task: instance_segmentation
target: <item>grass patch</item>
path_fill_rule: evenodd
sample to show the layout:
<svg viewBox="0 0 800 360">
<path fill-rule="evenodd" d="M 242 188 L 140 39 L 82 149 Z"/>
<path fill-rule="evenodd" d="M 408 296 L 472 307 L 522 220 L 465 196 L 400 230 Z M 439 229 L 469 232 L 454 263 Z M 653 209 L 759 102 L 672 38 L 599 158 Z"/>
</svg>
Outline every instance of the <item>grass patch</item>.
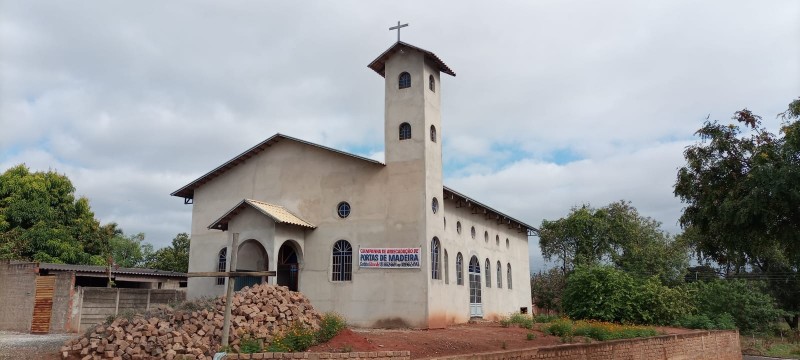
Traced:
<svg viewBox="0 0 800 360">
<path fill-rule="evenodd" d="M 500 325 L 503 327 L 509 327 L 513 325 L 516 325 L 522 328 L 531 329 L 533 328 L 534 321 L 532 317 L 528 315 L 519 313 L 514 313 L 509 317 L 507 317 L 500 320 Z"/>
<path fill-rule="evenodd" d="M 320 329 L 318 330 L 316 338 L 318 343 L 324 343 L 330 340 L 347 327 L 346 322 L 342 316 L 336 313 L 330 312 L 324 314 L 320 323 Z"/>
<path fill-rule="evenodd" d="M 568 319 L 559 319 L 544 327 L 545 333 L 556 336 L 561 337 L 563 341 L 571 341 L 573 336 L 581 336 L 600 341 L 657 336 L 659 333 L 654 328 L 641 326 L 622 325 L 608 322 L 590 321 L 578 321 L 574 322 Z"/>
</svg>

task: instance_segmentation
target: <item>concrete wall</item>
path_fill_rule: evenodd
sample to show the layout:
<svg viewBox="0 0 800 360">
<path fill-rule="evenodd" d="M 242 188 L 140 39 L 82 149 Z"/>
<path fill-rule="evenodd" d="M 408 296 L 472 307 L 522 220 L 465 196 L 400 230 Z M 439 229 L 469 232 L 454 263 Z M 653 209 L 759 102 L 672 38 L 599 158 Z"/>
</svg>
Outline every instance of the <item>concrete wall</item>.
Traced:
<svg viewBox="0 0 800 360">
<path fill-rule="evenodd" d="M 56 276 L 50 326 L 50 333 L 62 333 L 71 331 L 70 316 L 74 291 L 75 275 L 71 272 L 57 273 Z"/>
<path fill-rule="evenodd" d="M 316 229 L 302 232 L 295 226 L 282 226 L 271 235 L 267 225 L 260 234 L 240 235 L 240 241 L 250 238 L 266 239 L 275 238 L 274 248 L 265 243 L 265 248 L 274 252 L 270 257 L 270 269 L 274 270 L 275 257 L 282 242 L 289 239 L 297 241 L 303 248 L 299 287 L 320 311 L 336 310 L 346 316 L 356 326 L 372 326 L 377 323 L 419 327 L 425 327 L 426 281 L 421 269 L 385 270 L 359 269 L 354 257 L 353 280 L 349 282 L 331 282 L 331 249 L 337 240 L 348 240 L 356 253 L 359 247 L 424 247 L 426 242 L 420 235 L 419 221 L 407 222 L 392 215 L 396 212 L 421 220 L 422 195 L 417 195 L 420 200 L 409 205 L 389 203 L 386 194 L 395 191 L 387 186 L 387 167 L 292 141 L 286 140 L 276 144 L 266 151 L 233 168 L 195 191 L 194 199 L 189 271 L 216 271 L 218 250 L 229 243 L 229 232 L 207 230 L 207 226 L 243 199 L 250 198 L 280 205 L 315 225 Z M 221 295 L 226 287 L 214 285 L 214 279 L 190 278 L 188 292 L 189 298 Z M 343 200 L 352 205 L 351 215 L 345 219 L 337 217 L 336 206 Z"/>
<path fill-rule="evenodd" d="M 73 295 L 72 302 L 77 305 L 73 306 L 72 322 L 79 325 L 79 331 L 83 331 L 96 324 L 104 322 L 110 316 L 116 315 L 127 312 L 143 312 L 158 304 L 167 304 L 179 302 L 185 300 L 186 292 L 180 290 L 135 289 L 121 288 L 88 288 L 78 287 Z"/>
<path fill-rule="evenodd" d="M 483 319 L 496 320 L 511 313 L 520 311 L 520 307 L 527 307 L 529 312 L 532 310 L 529 275 L 528 243 L 527 232 L 511 229 L 482 213 L 473 213 L 473 209 L 465 203 L 458 205 L 454 199 L 444 199 L 443 204 L 443 219 L 439 224 L 443 253 L 447 250 L 448 257 L 447 280 L 432 281 L 430 297 L 431 306 L 435 313 L 444 314 L 448 324 L 465 322 L 469 320 L 469 290 L 468 265 L 472 256 L 477 256 L 481 267 Z M 456 258 L 459 251 L 464 258 L 463 269 L 464 285 L 457 285 L 456 272 Z M 498 260 L 502 264 L 502 288 L 497 288 L 497 272 L 496 267 Z M 490 259 L 491 283 L 488 287 L 486 281 L 485 263 L 486 259 Z M 507 269 L 509 263 L 512 269 L 512 289 L 508 288 Z M 474 226 L 476 234 L 474 239 L 470 232 Z M 457 230 L 457 224 L 461 223 L 461 234 Z"/>
<path fill-rule="evenodd" d="M 35 291 L 36 263 L 25 263 L 23 264 L 0 264 L 0 304 L 0 330 L 26 332 L 30 332 L 33 313 Z"/>
</svg>

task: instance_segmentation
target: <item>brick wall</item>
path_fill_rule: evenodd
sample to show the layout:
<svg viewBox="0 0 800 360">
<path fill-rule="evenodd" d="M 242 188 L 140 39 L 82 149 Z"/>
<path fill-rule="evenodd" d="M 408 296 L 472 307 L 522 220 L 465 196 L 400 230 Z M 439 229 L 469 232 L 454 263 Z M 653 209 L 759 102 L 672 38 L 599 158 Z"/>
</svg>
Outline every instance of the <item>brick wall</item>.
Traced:
<svg viewBox="0 0 800 360">
<path fill-rule="evenodd" d="M 0 263 L 0 305 L 0 330 L 26 332 L 30 331 L 33 313 L 35 290 L 36 264 L 32 263 L 11 264 L 7 263 Z"/>
<path fill-rule="evenodd" d="M 622 359 L 649 359 L 659 360 L 663 359 L 700 360 L 712 359 L 719 360 L 742 360 L 738 331 L 700 331 L 691 333 L 676 335 L 667 335 L 641 339 L 633 339 L 619 340 L 586 344 L 571 344 L 523 350 L 514 350 L 468 355 L 460 355 L 435 358 L 441 360 L 476 359 L 480 360 L 523 359 L 603 360 Z"/>
<path fill-rule="evenodd" d="M 475 354 L 469 354 L 435 358 L 439 360 L 453 360 L 476 359 L 480 360 L 533 359 L 586 360 L 636 359 L 659 360 L 704 360 L 708 359 L 723 360 L 742 360 L 738 331 L 699 331 L 687 334 L 658 336 L 653 338 L 619 340 L 586 344 L 573 344 L 518 350 L 512 350 Z M 231 360 L 246 359 L 309 359 L 314 360 L 337 359 L 398 360 L 407 360 L 411 358 L 410 351 L 380 351 L 374 352 L 329 353 L 270 353 L 248 354 L 229 354 L 225 359 Z"/>
</svg>

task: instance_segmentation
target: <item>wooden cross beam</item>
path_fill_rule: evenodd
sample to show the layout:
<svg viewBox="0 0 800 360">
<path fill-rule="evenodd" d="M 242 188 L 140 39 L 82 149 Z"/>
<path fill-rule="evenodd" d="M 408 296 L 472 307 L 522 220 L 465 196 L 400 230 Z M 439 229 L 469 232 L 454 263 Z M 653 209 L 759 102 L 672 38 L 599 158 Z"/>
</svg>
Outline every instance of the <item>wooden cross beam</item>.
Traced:
<svg viewBox="0 0 800 360">
<path fill-rule="evenodd" d="M 225 297 L 226 297 L 225 308 L 223 323 L 222 346 L 226 348 L 229 344 L 230 322 L 232 302 L 232 298 L 234 290 L 235 283 L 234 279 L 238 277 L 261 276 L 276 276 L 276 271 L 228 271 L 226 272 L 193 272 L 187 273 L 187 277 L 227 277 L 228 279 Z M 230 265 L 230 269 L 236 269 L 237 264 L 238 244 L 238 233 L 233 233 L 231 248 Z"/>
</svg>

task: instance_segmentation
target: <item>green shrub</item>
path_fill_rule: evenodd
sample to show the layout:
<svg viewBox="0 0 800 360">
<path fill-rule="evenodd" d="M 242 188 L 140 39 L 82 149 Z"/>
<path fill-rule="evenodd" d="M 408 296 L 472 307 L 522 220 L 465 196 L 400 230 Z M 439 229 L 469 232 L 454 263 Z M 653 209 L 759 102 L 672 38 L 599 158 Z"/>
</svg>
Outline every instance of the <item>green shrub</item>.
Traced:
<svg viewBox="0 0 800 360">
<path fill-rule="evenodd" d="M 317 337 L 317 334 L 311 329 L 299 323 L 295 323 L 286 333 L 276 336 L 268 348 L 268 352 L 301 352 L 306 350 L 314 344 Z"/>
<path fill-rule="evenodd" d="M 694 306 L 698 314 L 703 314 L 720 326 L 718 319 L 724 316 L 731 316 L 736 326 L 740 331 L 751 333 L 757 332 L 762 333 L 768 331 L 772 323 L 781 316 L 784 312 L 774 307 L 775 299 L 769 295 L 763 283 L 759 282 L 736 279 L 732 280 L 717 280 L 705 282 L 695 282 L 687 286 L 694 294 Z M 736 311 L 728 313 L 734 307 Z M 723 323 L 727 322 L 728 318 L 724 318 Z"/>
<path fill-rule="evenodd" d="M 670 288 L 661 284 L 657 278 L 635 278 L 629 274 L 610 266 L 593 266 L 589 267 L 579 267 L 567 280 L 567 284 L 564 294 L 563 306 L 566 314 L 571 318 L 623 323 L 664 325 L 673 323 L 693 310 L 691 292 L 685 288 Z"/>
<path fill-rule="evenodd" d="M 561 337 L 570 336 L 573 334 L 573 325 L 572 321 L 565 319 L 560 319 L 555 321 L 554 321 L 544 328 L 545 333 L 552 335 Z"/>
<path fill-rule="evenodd" d="M 534 333 L 527 333 L 526 338 L 528 340 L 533 340 L 537 338 L 537 335 Z"/>
<path fill-rule="evenodd" d="M 330 312 L 324 314 L 320 323 L 320 328 L 317 333 L 316 340 L 320 343 L 324 343 L 330 340 L 334 337 L 341 331 L 347 327 L 346 323 L 343 317 L 336 313 Z"/>
<path fill-rule="evenodd" d="M 705 314 L 686 315 L 677 322 L 678 325 L 685 328 L 710 330 L 714 329 L 727 330 L 731 330 L 736 328 L 735 319 L 728 313 L 724 313 L 711 318 Z"/>
<path fill-rule="evenodd" d="M 539 314 L 532 317 L 535 323 L 549 323 L 556 320 L 560 318 L 558 315 L 543 314 Z"/>
<path fill-rule="evenodd" d="M 509 317 L 505 317 L 500 320 L 500 325 L 503 327 L 508 327 L 512 325 L 517 325 L 522 328 L 531 329 L 533 326 L 534 322 L 532 317 L 528 315 L 519 313 L 514 313 Z"/>
<path fill-rule="evenodd" d="M 241 339 L 240 344 L 240 348 L 239 352 L 249 354 L 255 353 L 259 353 L 263 351 L 263 344 L 261 340 L 252 337 L 247 335 Z"/>
</svg>

